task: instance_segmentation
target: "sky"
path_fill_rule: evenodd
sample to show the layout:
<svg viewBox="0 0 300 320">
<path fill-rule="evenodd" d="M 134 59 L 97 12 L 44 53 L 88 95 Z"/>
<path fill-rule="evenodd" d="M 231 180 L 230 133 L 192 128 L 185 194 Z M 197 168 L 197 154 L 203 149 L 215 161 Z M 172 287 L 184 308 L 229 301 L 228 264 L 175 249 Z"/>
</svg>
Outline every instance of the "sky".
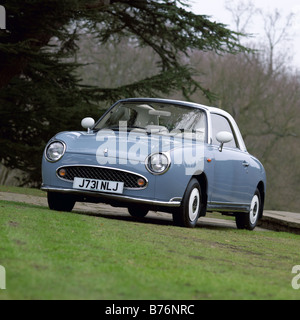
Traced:
<svg viewBox="0 0 300 320">
<path fill-rule="evenodd" d="M 213 0 L 208 1 L 198 0 L 189 0 L 188 2 L 191 6 L 190 10 L 197 14 L 203 14 L 211 16 L 211 19 L 228 25 L 231 29 L 235 30 L 235 25 L 232 19 L 231 13 L 225 8 L 226 2 L 230 2 L 234 6 L 241 2 L 247 3 L 251 1 L 257 8 L 261 9 L 265 12 L 269 12 L 273 13 L 277 8 L 284 18 L 285 17 L 292 13 L 294 14 L 293 22 L 289 30 L 289 40 L 281 44 L 284 49 L 288 48 L 288 52 L 293 58 L 290 63 L 292 67 L 294 67 L 300 70 L 300 47 L 300 0 Z M 255 36 L 254 41 L 261 39 L 263 39 L 264 34 L 263 32 L 264 26 L 262 18 L 258 15 L 253 17 L 253 21 L 246 30 L 247 33 L 251 33 Z"/>
</svg>

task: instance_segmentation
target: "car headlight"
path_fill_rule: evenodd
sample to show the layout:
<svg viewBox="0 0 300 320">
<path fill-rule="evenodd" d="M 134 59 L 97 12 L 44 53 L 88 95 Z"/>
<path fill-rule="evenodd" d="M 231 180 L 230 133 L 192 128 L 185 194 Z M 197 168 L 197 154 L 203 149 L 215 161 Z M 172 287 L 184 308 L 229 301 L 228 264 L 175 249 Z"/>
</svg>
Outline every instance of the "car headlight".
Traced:
<svg viewBox="0 0 300 320">
<path fill-rule="evenodd" d="M 45 153 L 46 159 L 50 162 L 56 162 L 61 159 L 65 152 L 66 147 L 64 143 L 60 141 L 52 141 L 46 148 Z"/>
<path fill-rule="evenodd" d="M 146 166 L 147 170 L 151 172 L 153 174 L 162 174 L 166 172 L 169 168 L 171 163 L 168 155 L 163 153 L 157 153 L 150 155 L 146 160 Z"/>
</svg>

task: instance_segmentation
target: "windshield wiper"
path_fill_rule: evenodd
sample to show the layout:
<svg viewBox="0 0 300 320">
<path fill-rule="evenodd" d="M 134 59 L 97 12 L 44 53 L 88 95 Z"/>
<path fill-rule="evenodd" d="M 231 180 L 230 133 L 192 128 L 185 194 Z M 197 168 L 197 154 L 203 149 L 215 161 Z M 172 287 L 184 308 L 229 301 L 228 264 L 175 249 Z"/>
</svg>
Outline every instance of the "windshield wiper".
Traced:
<svg viewBox="0 0 300 320">
<path fill-rule="evenodd" d="M 94 131 L 105 130 L 121 131 L 125 131 L 125 128 L 127 132 L 128 132 L 135 129 L 140 129 L 145 131 L 146 133 L 146 128 L 137 126 L 124 127 L 116 126 L 110 126 L 112 127 L 108 127 L 93 129 Z"/>
</svg>

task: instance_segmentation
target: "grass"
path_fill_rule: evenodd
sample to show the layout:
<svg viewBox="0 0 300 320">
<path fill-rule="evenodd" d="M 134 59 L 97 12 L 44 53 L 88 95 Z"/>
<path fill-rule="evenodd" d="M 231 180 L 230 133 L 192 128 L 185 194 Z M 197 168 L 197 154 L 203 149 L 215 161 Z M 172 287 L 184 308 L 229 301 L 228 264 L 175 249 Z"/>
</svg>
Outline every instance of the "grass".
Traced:
<svg viewBox="0 0 300 320">
<path fill-rule="evenodd" d="M 144 221 L 137 222 L 130 219 L 93 216 L 80 213 L 60 213 L 51 211 L 44 207 L 0 201 L 0 264 L 6 268 L 7 280 L 7 290 L 0 290 L 0 299 L 101 299 L 106 300 L 119 299 L 123 300 L 136 299 L 177 299 L 300 299 L 300 290 L 294 290 L 290 284 L 294 275 L 291 272 L 293 266 L 300 264 L 300 236 L 285 233 L 267 232 L 252 232 L 218 227 L 187 229 L 178 228 L 162 223 L 151 224 Z"/>
<path fill-rule="evenodd" d="M 46 192 L 36 188 L 24 188 L 20 187 L 6 186 L 0 185 L 0 192 L 6 192 L 13 193 L 30 195 L 35 196 L 46 197 Z"/>
</svg>

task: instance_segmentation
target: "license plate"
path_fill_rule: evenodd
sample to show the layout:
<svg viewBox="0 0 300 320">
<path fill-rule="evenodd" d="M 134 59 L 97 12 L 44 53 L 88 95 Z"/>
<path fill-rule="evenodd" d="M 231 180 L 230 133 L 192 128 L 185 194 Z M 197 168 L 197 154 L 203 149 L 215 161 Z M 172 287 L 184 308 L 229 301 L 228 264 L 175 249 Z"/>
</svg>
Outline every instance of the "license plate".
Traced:
<svg viewBox="0 0 300 320">
<path fill-rule="evenodd" d="M 74 189 L 79 189 L 84 190 L 95 191 L 112 193 L 116 193 L 120 194 L 123 193 L 124 183 L 122 182 L 99 180 L 92 179 L 80 178 L 75 177 L 74 179 L 73 186 Z"/>
</svg>

